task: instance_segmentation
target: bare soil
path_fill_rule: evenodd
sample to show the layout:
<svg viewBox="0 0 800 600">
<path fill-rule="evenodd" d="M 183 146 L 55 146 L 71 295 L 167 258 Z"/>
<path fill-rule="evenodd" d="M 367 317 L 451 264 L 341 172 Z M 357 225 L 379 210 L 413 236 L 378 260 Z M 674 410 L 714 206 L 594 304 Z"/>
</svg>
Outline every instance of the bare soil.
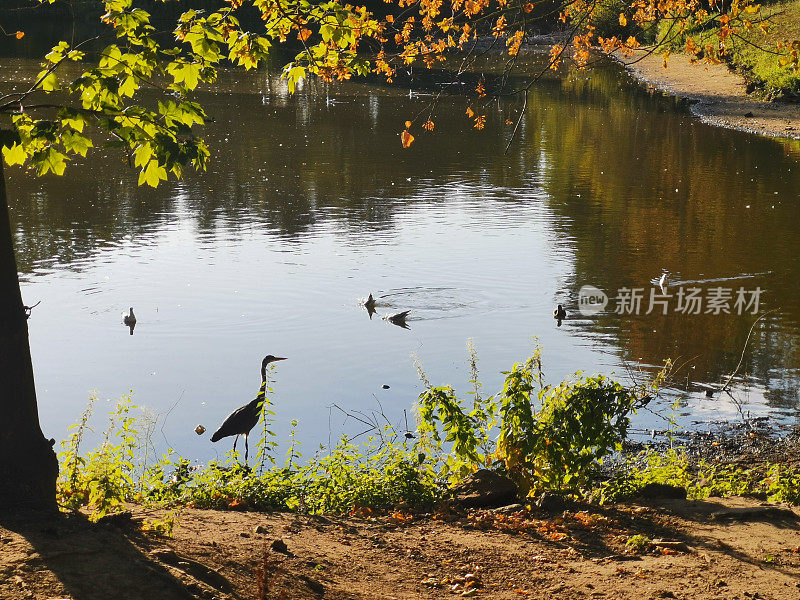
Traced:
<svg viewBox="0 0 800 600">
<path fill-rule="evenodd" d="M 769 136 L 800 139 L 800 104 L 795 103 L 762 101 L 747 94 L 744 78 L 731 70 L 724 64 L 691 63 L 688 55 L 671 55 L 665 69 L 661 55 L 647 53 L 641 51 L 628 58 L 616 56 L 635 77 L 655 88 L 675 96 L 688 99 L 692 102 L 691 112 L 703 121 L 711 124 Z"/>
<path fill-rule="evenodd" d="M 800 596 L 800 511 L 739 498 L 697 502 L 674 500 L 602 508 L 578 505 L 561 512 L 447 512 L 437 515 L 369 514 L 341 518 L 185 509 L 172 539 L 141 533 L 140 520 L 155 516 L 133 506 L 131 518 L 93 525 L 81 516 L 47 519 L 0 517 L 0 598 L 8 600 L 69 598 L 75 600 L 206 598 L 235 599 L 406 599 L 463 597 L 561 599 L 734 599 L 797 600 Z M 627 553 L 625 542 L 638 533 L 653 541 L 642 554 Z"/>
</svg>

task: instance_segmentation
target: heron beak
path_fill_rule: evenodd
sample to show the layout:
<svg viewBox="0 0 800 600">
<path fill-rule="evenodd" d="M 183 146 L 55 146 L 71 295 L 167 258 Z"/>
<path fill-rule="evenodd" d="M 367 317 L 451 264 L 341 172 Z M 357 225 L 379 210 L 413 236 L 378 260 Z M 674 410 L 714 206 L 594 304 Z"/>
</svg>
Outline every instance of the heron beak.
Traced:
<svg viewBox="0 0 800 600">
<path fill-rule="evenodd" d="M 273 359 L 273 361 L 277 361 L 286 360 L 286 358 L 284 357 L 277 357 Z"/>
</svg>

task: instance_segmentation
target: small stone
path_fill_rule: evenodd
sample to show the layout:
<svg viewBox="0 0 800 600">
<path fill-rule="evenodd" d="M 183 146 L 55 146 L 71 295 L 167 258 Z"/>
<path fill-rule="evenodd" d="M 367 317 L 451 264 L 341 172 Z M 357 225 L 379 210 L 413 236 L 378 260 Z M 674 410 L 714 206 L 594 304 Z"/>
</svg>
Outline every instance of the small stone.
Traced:
<svg viewBox="0 0 800 600">
<path fill-rule="evenodd" d="M 239 536 L 245 538 L 249 538 L 251 537 L 249 533 L 244 532 L 240 532 Z"/>
<path fill-rule="evenodd" d="M 254 533 L 259 534 L 267 533 L 267 528 L 262 525 L 258 525 L 253 529 Z"/>
<path fill-rule="evenodd" d="M 743 115 L 747 118 L 752 118 L 754 117 L 754 113 L 750 111 L 749 111 Z"/>
<path fill-rule="evenodd" d="M 280 539 L 276 539 L 271 543 L 271 548 L 273 551 L 289 555 L 288 547 L 284 541 Z"/>
</svg>

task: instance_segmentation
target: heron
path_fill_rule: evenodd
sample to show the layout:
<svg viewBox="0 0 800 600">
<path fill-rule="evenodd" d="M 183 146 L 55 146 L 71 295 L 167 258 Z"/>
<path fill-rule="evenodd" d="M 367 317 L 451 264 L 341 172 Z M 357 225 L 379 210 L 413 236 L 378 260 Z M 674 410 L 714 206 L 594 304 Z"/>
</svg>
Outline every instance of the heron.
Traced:
<svg viewBox="0 0 800 600">
<path fill-rule="evenodd" d="M 132 307 L 129 308 L 129 313 L 127 314 L 123 311 L 122 316 L 123 324 L 130 328 L 130 335 L 133 335 L 133 333 L 137 320 Z"/>
<path fill-rule="evenodd" d="M 558 320 L 560 321 L 566 318 L 567 314 L 565 310 L 562 306 L 561 304 L 558 304 L 556 309 L 553 312 L 553 317 Z"/>
<path fill-rule="evenodd" d="M 267 365 L 277 361 L 286 360 L 286 358 L 268 355 L 262 360 L 261 371 L 261 384 L 260 389 L 255 399 L 231 413 L 213 435 L 210 441 L 215 442 L 225 437 L 235 435 L 233 450 L 235 451 L 239 435 L 244 435 L 246 449 L 245 462 L 247 462 L 249 453 L 248 438 L 249 433 L 257 423 L 264 403 L 266 386 L 266 373 Z"/>
</svg>

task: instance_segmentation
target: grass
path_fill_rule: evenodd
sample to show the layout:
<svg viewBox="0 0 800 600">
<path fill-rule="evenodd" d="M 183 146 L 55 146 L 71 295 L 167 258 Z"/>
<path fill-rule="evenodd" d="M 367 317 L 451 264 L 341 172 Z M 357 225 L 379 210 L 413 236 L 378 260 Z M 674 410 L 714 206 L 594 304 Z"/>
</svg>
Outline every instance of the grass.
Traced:
<svg viewBox="0 0 800 600">
<path fill-rule="evenodd" d="M 86 510 L 93 519 L 124 510 L 126 503 L 173 509 L 162 518 L 144 523 L 143 528 L 167 536 L 174 529 L 181 507 L 313 513 L 341 513 L 387 509 L 429 511 L 448 496 L 448 487 L 482 466 L 499 470 L 516 481 L 520 490 L 531 497 L 545 490 L 603 503 L 625 500 L 647 483 L 664 483 L 686 488 L 689 498 L 752 494 L 771 500 L 800 504 L 800 467 L 768 462 L 756 468 L 691 461 L 687 450 L 645 451 L 627 456 L 620 455 L 632 413 L 641 402 L 647 402 L 665 379 L 670 363 L 650 382 L 629 389 L 602 377 L 575 379 L 546 386 L 538 348 L 532 358 L 509 369 L 503 389 L 494 396 L 484 396 L 477 372 L 476 354 L 470 349 L 471 391 L 464 402 L 451 387 L 432 387 L 422 371 L 420 375 L 427 388 L 420 397 L 416 435 L 387 426 L 374 431 L 374 437 L 356 445 L 344 437 L 336 446 L 303 461 L 293 429 L 286 458 L 280 464 L 267 455 L 271 415 L 265 398 L 261 446 L 266 450 L 259 469 L 241 465 L 239 455 L 230 451 L 225 460 L 199 464 L 170 453 L 153 462 L 147 417 L 138 418 L 130 397 L 124 397 L 112 411 L 99 448 L 86 452 L 81 445 L 92 415 L 93 399 L 62 446 L 58 499 L 63 511 Z M 601 472 L 603 456 L 616 456 L 611 474 Z"/>
</svg>

